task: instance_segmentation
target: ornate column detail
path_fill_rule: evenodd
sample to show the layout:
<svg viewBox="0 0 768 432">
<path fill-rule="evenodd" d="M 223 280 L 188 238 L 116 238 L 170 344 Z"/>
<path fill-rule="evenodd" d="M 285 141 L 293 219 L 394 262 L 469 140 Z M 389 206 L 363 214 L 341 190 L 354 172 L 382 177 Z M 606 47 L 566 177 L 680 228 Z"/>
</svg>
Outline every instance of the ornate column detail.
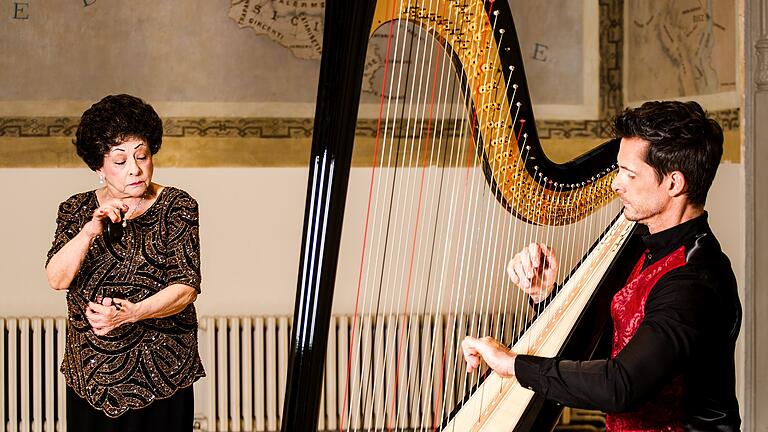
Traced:
<svg viewBox="0 0 768 432">
<path fill-rule="evenodd" d="M 768 413 L 764 408 L 768 402 L 768 378 L 764 372 L 768 366 L 768 321 L 763 312 L 768 306 L 768 295 L 761 289 L 768 277 L 768 271 L 763 264 L 768 258 L 768 233 L 761 224 L 768 216 L 768 201 L 765 197 L 765 191 L 768 187 L 768 174 L 759 168 L 768 163 L 768 148 L 765 144 L 768 140 L 768 125 L 764 120 L 768 115 L 768 0 L 744 0 L 745 26 L 745 99 L 745 155 L 744 159 L 746 219 L 745 224 L 745 266 L 744 331 L 744 414 L 743 431 L 768 431 Z"/>
<path fill-rule="evenodd" d="M 624 0 L 600 0 L 599 4 L 600 10 L 600 60 L 600 119 L 604 122 L 608 121 L 623 109 L 622 75 L 623 59 L 623 43 L 624 35 L 623 30 Z"/>
<path fill-rule="evenodd" d="M 757 85 L 757 92 L 764 92 L 768 91 L 768 5 L 764 2 L 760 2 L 760 37 L 755 46 L 757 57 L 755 76 L 755 81 Z"/>
</svg>

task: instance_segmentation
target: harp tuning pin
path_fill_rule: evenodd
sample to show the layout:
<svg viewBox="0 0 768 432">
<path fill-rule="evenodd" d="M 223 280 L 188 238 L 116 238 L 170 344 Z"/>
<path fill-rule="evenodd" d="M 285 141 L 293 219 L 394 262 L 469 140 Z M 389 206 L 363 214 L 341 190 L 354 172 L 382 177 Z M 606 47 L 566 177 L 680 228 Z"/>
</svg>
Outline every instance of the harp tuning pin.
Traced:
<svg viewBox="0 0 768 432">
<path fill-rule="evenodd" d="M 514 84 L 512 85 L 513 89 L 518 89 L 518 84 Z M 510 66 L 510 70 L 512 70 L 515 68 L 511 67 Z M 520 106 L 520 104 L 518 101 L 518 106 Z"/>
<path fill-rule="evenodd" d="M 505 29 L 499 29 L 499 33 L 502 34 L 506 33 L 505 32 Z"/>
<path fill-rule="evenodd" d="M 498 16 L 500 12 L 497 10 L 495 11 L 494 12 L 494 16 Z"/>
<path fill-rule="evenodd" d="M 524 133 L 523 136 L 525 138 L 527 138 L 528 134 L 526 133 Z M 530 148 L 529 146 L 528 148 Z"/>
<path fill-rule="evenodd" d="M 522 106 L 522 103 L 521 102 L 517 102 L 516 105 L 518 108 Z"/>
</svg>

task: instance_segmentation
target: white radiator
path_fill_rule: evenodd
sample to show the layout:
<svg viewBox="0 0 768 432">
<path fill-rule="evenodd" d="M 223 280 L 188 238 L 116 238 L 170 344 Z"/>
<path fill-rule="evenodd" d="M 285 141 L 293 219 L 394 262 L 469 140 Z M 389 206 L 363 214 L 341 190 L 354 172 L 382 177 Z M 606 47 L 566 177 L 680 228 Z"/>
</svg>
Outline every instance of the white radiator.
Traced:
<svg viewBox="0 0 768 432">
<path fill-rule="evenodd" d="M 210 432 L 279 431 L 287 374 L 291 316 L 275 317 L 201 317 L 199 328 L 200 353 L 208 376 L 195 384 L 195 430 Z M 437 322 L 430 316 L 405 319 L 407 334 L 403 342 L 397 381 L 394 372 L 392 354 L 394 341 L 402 337 L 402 317 L 393 316 L 357 319 L 355 334 L 363 336 L 362 348 L 353 354 L 349 392 L 345 401 L 350 408 L 343 424 L 353 430 L 387 427 L 414 428 L 431 424 L 439 380 L 437 376 L 421 378 L 421 371 L 437 370 L 443 335 L 451 337 L 450 327 L 465 328 L 470 320 L 466 317 L 454 325 L 452 316 L 438 316 Z M 0 432 L 66 432 L 65 385 L 63 375 L 58 372 L 64 350 L 66 318 L 0 318 L 0 390 Z M 340 427 L 349 358 L 349 342 L 354 320 L 348 316 L 334 316 L 331 321 L 318 429 L 332 431 Z M 382 403 L 383 397 L 395 392 L 396 410 L 390 402 Z M 432 333 L 436 323 L 438 327 L 432 342 Z M 456 395 L 448 394 L 448 400 L 455 399 Z M 376 402 L 370 402 L 373 393 Z M 391 411 L 397 412 L 391 420 Z"/>
<path fill-rule="evenodd" d="M 196 408 L 195 429 L 212 432 L 265 431 L 279 431 L 279 416 L 282 410 L 288 362 L 288 346 L 290 335 L 289 317 L 204 317 L 200 319 L 199 332 L 200 351 L 207 376 L 195 386 Z"/>
<path fill-rule="evenodd" d="M 0 393 L 0 432 L 66 432 L 65 411 L 65 387 L 63 375 L 57 372 L 63 356 L 66 328 L 66 320 L 62 318 L 0 318 L 0 389 L 4 393 Z"/>
<path fill-rule="evenodd" d="M 457 395 L 452 391 L 442 396 L 446 388 L 439 389 L 440 373 L 431 373 L 440 367 L 443 338 L 460 340 L 466 332 L 454 333 L 451 328 L 465 328 L 478 320 L 467 317 L 455 321 L 452 315 L 438 315 L 436 322 L 432 316 L 421 316 L 417 319 L 393 315 L 374 319 L 366 317 L 356 321 L 356 337 L 362 336 L 362 348 L 353 354 L 350 383 L 346 403 L 350 408 L 343 423 L 345 429 L 356 430 L 382 429 L 390 426 L 402 429 L 432 428 L 436 399 L 448 398 L 448 406 L 454 406 Z M 292 317 L 277 317 L 205 317 L 200 319 L 200 348 L 207 375 L 196 387 L 196 429 L 208 432 L 279 431 L 287 375 L 289 343 Z M 333 316 L 331 320 L 318 427 L 320 431 L 335 431 L 340 427 L 349 358 L 349 341 L 353 324 L 352 316 Z M 395 341 L 403 337 L 403 322 L 408 330 L 403 342 L 397 381 L 394 373 L 392 348 Z M 458 393 L 463 392 L 463 369 L 449 379 Z M 392 409 L 391 395 L 395 391 L 396 409 Z M 388 394 L 391 401 L 381 403 Z M 397 412 L 391 420 L 392 410 Z"/>
</svg>

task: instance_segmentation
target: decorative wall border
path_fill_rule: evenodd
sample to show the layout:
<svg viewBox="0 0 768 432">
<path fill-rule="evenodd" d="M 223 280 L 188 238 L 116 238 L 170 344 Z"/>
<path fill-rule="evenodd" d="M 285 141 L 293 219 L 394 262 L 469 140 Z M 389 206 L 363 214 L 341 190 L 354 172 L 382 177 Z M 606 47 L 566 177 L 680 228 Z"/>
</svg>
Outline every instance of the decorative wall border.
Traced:
<svg viewBox="0 0 768 432">
<path fill-rule="evenodd" d="M 164 122 L 164 133 L 166 137 L 183 138 L 249 138 L 282 139 L 310 138 L 312 135 L 313 119 L 280 118 L 166 118 Z M 74 137 L 79 119 L 75 117 L 0 117 L 0 137 L 29 138 Z M 586 121 L 537 121 L 540 139 L 600 138 L 610 136 L 610 126 L 608 120 L 590 120 Z M 739 130 L 739 108 L 709 113 L 721 124 L 724 130 Z M 358 122 L 356 135 L 360 137 L 376 137 L 377 121 L 365 119 Z M 439 123 L 439 132 L 450 137 L 454 134 L 456 120 L 450 120 Z M 391 133 L 400 129 L 391 127 L 386 132 Z M 423 130 L 420 137 L 426 136 L 427 130 Z M 396 132 L 398 138 L 407 136 Z M 407 137 L 419 138 L 410 134 Z"/>
</svg>

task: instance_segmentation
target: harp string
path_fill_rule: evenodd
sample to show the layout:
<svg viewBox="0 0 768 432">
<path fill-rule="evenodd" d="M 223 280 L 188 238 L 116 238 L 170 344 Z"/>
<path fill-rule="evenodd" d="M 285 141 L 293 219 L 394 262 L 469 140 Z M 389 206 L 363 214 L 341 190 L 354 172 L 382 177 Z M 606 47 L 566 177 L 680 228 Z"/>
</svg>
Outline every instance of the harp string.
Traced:
<svg viewBox="0 0 768 432">
<path fill-rule="evenodd" d="M 428 373 L 422 375 L 420 388 L 427 389 L 418 393 L 411 405 L 421 406 L 423 410 L 420 423 L 418 418 L 413 418 L 412 423 L 426 425 L 428 420 L 428 416 L 427 412 L 429 408 L 429 402 L 425 405 L 424 401 L 431 400 L 430 383 L 434 380 L 433 375 L 432 361 L 427 367 Z M 438 49 L 433 53 L 436 55 L 430 57 L 434 63 L 433 78 L 433 82 L 431 90 L 433 95 L 437 84 L 437 74 L 438 58 L 440 58 L 440 50 Z M 441 70 L 440 88 L 442 93 L 442 88 L 447 88 L 447 85 L 445 73 L 447 69 L 445 66 L 445 61 L 447 57 L 443 54 L 443 67 Z M 430 359 L 434 355 L 435 347 L 435 336 L 427 334 L 426 338 L 431 341 L 430 348 Z M 428 119 L 428 124 L 433 121 L 432 114 L 434 103 L 434 98 L 430 103 L 430 113 Z M 409 323 L 409 332 L 413 332 L 413 324 L 418 322 L 418 317 L 411 319 Z M 427 307 L 427 300 L 425 302 L 420 315 L 424 317 Z M 431 257 L 424 257 L 430 264 L 427 268 L 431 267 Z M 429 142 L 429 135 L 432 129 L 428 129 L 428 133 L 427 142 Z M 429 283 L 425 283 L 426 290 L 429 291 Z M 445 14 L 445 3 L 443 3 L 443 8 L 442 13 Z M 431 147 L 433 150 L 436 146 L 439 152 L 440 145 Z M 429 41 L 426 37 L 423 40 L 425 44 Z M 433 51 L 436 44 L 430 44 Z M 436 234 L 437 224 L 434 224 Z M 425 274 L 430 275 L 429 269 Z M 434 198 L 436 194 L 429 194 Z M 442 47 L 445 50 L 447 43 Z M 428 327 L 425 326 L 425 334 Z M 412 374 L 411 378 L 416 378 Z M 424 361 L 420 364 L 424 365 Z M 435 313 L 433 316 L 437 316 Z"/>
<path fill-rule="evenodd" d="M 360 262 L 360 267 L 357 286 L 356 301 L 353 316 L 353 322 L 351 326 L 351 335 L 350 340 L 354 341 L 357 329 L 359 301 L 363 277 L 363 268 L 365 263 L 367 239 L 373 193 L 372 195 L 375 174 L 376 162 L 376 158 L 381 140 L 381 121 L 384 104 L 384 98 L 387 81 L 391 49 L 392 33 L 395 22 L 395 3 L 393 3 L 390 16 L 389 27 L 389 32 L 387 40 L 387 51 L 385 56 L 384 69 L 380 100 L 374 151 L 368 200 L 366 208 L 365 225 L 363 235 L 363 244 Z M 349 425 L 349 417 L 351 410 L 347 409 L 347 401 L 350 381 L 350 377 L 353 355 L 352 344 L 350 344 L 350 349 L 348 354 L 347 367 L 342 402 L 340 409 L 340 431 L 344 431 L 345 419 Z M 391 96 L 387 102 L 388 107 L 391 102 Z M 386 135 L 383 140 L 386 141 Z"/>
<path fill-rule="evenodd" d="M 447 388 L 451 380 L 449 375 L 449 379 L 445 381 L 445 388 L 442 393 L 448 395 L 443 401 L 442 405 L 439 410 L 434 410 L 440 413 L 435 419 L 435 425 L 437 425 L 444 413 L 446 408 L 446 402 L 452 401 L 454 397 L 453 392 L 457 390 L 452 385 L 449 395 Z M 451 330 L 451 337 L 445 339 L 455 340 L 457 327 L 455 324 L 455 319 L 460 316 L 463 320 L 464 315 L 462 311 L 458 311 L 457 313 L 452 314 L 454 318 L 454 324 L 450 326 Z M 473 118 L 470 128 L 474 138 L 470 142 L 470 146 L 476 142 L 476 138 L 474 126 L 475 122 Z M 457 347 L 455 343 L 451 344 L 450 345 L 448 357 L 452 357 Z M 467 155 L 468 161 L 467 166 L 468 170 L 471 164 L 470 159 L 474 153 L 471 148 Z M 444 375 L 444 359 L 446 356 L 444 350 L 443 357 L 443 362 L 441 368 L 441 375 Z M 464 291 L 462 298 L 462 310 L 466 299 L 466 291 Z M 455 366 L 451 371 L 458 370 Z M 445 351 L 446 344 L 444 342 L 443 346 Z M 458 327 L 463 328 L 463 325 Z M 476 111 L 473 115 L 476 115 Z M 464 263 L 466 260 L 462 260 Z"/>
<path fill-rule="evenodd" d="M 393 95 L 395 98 L 394 111 L 389 104 L 387 115 L 392 127 L 387 129 L 391 132 L 389 137 L 390 147 L 388 156 L 386 185 L 390 183 L 389 177 L 391 176 L 392 194 L 389 204 L 389 211 L 391 215 L 393 205 L 401 205 L 398 199 L 396 203 L 395 183 L 399 188 L 403 183 L 397 183 L 398 170 L 390 168 L 393 166 L 396 168 L 400 155 L 400 151 L 402 144 L 399 139 L 395 147 L 395 142 L 398 119 L 402 119 L 405 108 L 405 103 L 399 108 L 400 100 L 396 96 L 401 94 L 401 89 L 403 85 L 403 66 L 396 61 L 392 63 L 395 68 L 399 67 L 397 75 L 399 79 L 390 81 L 394 85 L 397 81 L 397 87 L 395 92 L 390 86 L 390 102 Z M 401 35 L 407 32 L 407 24 L 398 19 L 398 30 L 395 46 L 400 50 L 399 58 L 403 59 L 406 46 L 406 40 Z M 381 383 L 383 399 L 380 403 L 379 412 L 379 416 L 383 417 L 389 396 L 396 394 L 396 389 L 389 389 L 384 382 Z M 386 338 L 384 348 L 384 354 L 385 364 L 393 364 L 393 355 L 394 351 L 392 339 Z M 388 217 L 385 233 L 380 232 L 380 242 L 384 233 L 384 251 L 386 257 L 389 240 L 389 232 L 391 228 L 391 217 Z M 388 270 L 389 274 L 384 279 L 384 261 L 382 264 L 382 280 L 379 284 L 378 297 L 380 297 L 382 292 L 382 286 L 387 286 L 382 282 L 393 279 L 391 265 Z M 391 305 L 394 301 L 395 292 L 385 291 L 383 292 L 391 296 L 385 299 L 386 304 L 384 310 L 392 311 Z M 391 368 L 387 368 L 387 382 L 393 382 L 397 380 L 397 376 Z M 390 313 L 387 317 L 389 324 L 387 327 L 397 326 L 395 314 Z M 403 132 L 402 121 L 400 121 L 399 135 L 407 134 L 408 132 Z M 379 303 L 377 302 L 375 317 L 379 317 Z M 392 162 L 393 148 L 398 149 L 394 154 L 394 165 Z M 413 45 L 412 42 L 409 46 L 409 52 L 412 51 Z M 396 114 L 399 109 L 401 113 L 399 117 Z M 401 218 L 396 214 L 395 221 Z M 403 163 L 406 157 L 403 153 Z M 393 52 L 398 53 L 398 49 Z M 396 226 L 401 224 L 395 223 Z"/>
<path fill-rule="evenodd" d="M 489 283 L 488 276 L 494 273 L 496 261 L 490 258 L 495 255 L 492 251 L 491 240 L 496 234 L 496 212 L 492 211 L 491 205 L 496 205 L 494 196 L 498 191 L 498 183 L 491 186 L 491 194 L 484 191 L 485 203 L 484 220 L 482 225 L 486 231 L 490 227 L 490 233 L 483 232 L 479 261 L 485 264 L 481 271 L 482 277 L 478 278 L 474 292 L 476 292 L 472 315 L 476 317 L 474 325 L 476 330 L 470 330 L 470 334 L 477 336 L 493 333 L 492 311 L 496 308 L 496 297 L 493 287 L 498 285 Z M 492 64 L 485 63 L 490 69 L 496 70 L 496 60 L 500 57 L 496 56 L 489 56 L 493 60 Z M 496 24 L 495 19 L 491 31 L 496 32 Z M 502 112 L 499 112 L 497 123 L 501 121 Z M 485 51 L 490 52 L 491 46 L 487 45 Z M 476 376 L 473 384 L 477 383 L 480 376 Z M 509 81 L 507 79 L 504 90 L 506 92 Z M 492 248 L 499 251 L 499 245 L 494 243 L 496 247 Z M 497 164 L 497 160 L 492 160 L 491 164 Z M 481 106 L 485 105 L 486 100 L 482 100 Z M 492 136 L 491 139 L 498 139 L 498 136 Z M 481 118 L 480 122 L 487 120 Z M 490 214 L 491 220 L 487 220 Z M 488 246 L 484 246 L 487 240 Z M 487 267 L 492 264 L 492 268 Z"/>
<path fill-rule="evenodd" d="M 396 394 L 397 388 L 397 383 L 393 384 L 394 388 L 392 390 L 392 394 Z M 399 374 L 399 370 L 396 369 L 395 376 L 395 380 L 396 382 L 399 377 L 400 373 Z M 406 135 L 410 135 L 410 126 L 406 128 Z M 400 358 L 399 354 L 398 355 L 397 364 L 399 367 Z M 410 108 L 409 109 L 409 115 L 407 116 L 409 119 L 409 123 L 411 117 L 410 112 Z M 394 409 L 394 403 L 395 399 L 393 397 L 393 401 L 392 405 Z M 411 86 L 411 89 L 418 86 L 416 86 L 415 84 Z M 419 200 L 419 208 L 420 210 L 421 200 Z M 411 92 L 411 100 L 413 97 L 413 92 Z M 410 170 L 407 170 L 408 174 L 410 174 Z M 415 248 L 412 253 L 413 255 L 415 252 Z M 410 104 L 409 107 L 413 106 L 413 104 Z M 406 296 L 406 300 L 408 300 L 407 294 Z M 426 158 L 426 151 L 424 157 Z M 410 285 L 410 280 L 408 285 L 409 287 Z M 392 417 L 391 413 L 390 415 L 390 419 Z M 390 421 L 390 428 L 391 426 L 391 419 Z M 419 50 L 422 47 L 418 47 Z M 422 66 L 422 72 L 423 70 L 423 64 Z M 423 190 L 423 187 L 420 189 Z M 415 80 L 415 76 L 414 74 L 414 78 Z M 415 124 L 414 122 L 414 126 L 415 128 Z M 416 159 L 418 160 L 418 156 Z M 400 303 L 400 301 L 397 302 Z M 401 327 L 403 327 L 402 324 Z M 423 185 L 423 180 L 422 183 Z M 409 277 L 410 279 L 410 274 Z M 407 311 L 407 306 L 406 309 Z M 398 352 L 400 351 L 399 349 Z"/>
<path fill-rule="evenodd" d="M 505 276 L 498 280 L 514 250 L 511 246 L 536 240 L 551 244 L 559 237 L 562 257 L 572 250 L 586 250 L 593 233 L 576 235 L 576 223 L 555 229 L 555 212 L 542 212 L 545 203 L 563 196 L 566 185 L 555 185 L 554 189 L 529 188 L 522 177 L 504 176 L 489 188 L 478 173 L 482 165 L 479 148 L 483 139 L 499 141 L 502 152 L 516 153 L 510 169 L 516 171 L 529 162 L 524 129 L 526 118 L 520 118 L 520 104 L 513 105 L 517 89 L 510 72 L 503 85 L 481 95 L 480 88 L 490 84 L 488 74 L 482 82 L 475 82 L 475 75 L 463 74 L 451 81 L 446 64 L 455 51 L 446 37 L 438 45 L 419 35 L 418 24 L 407 24 L 403 3 L 393 2 L 381 90 L 374 156 L 371 172 L 354 312 L 341 411 L 341 428 L 400 428 L 412 425 L 439 424 L 456 399 L 462 399 L 466 388 L 476 386 L 477 380 L 461 379 L 464 367 L 457 342 L 467 333 L 475 335 L 491 334 L 502 340 L 511 341 L 533 314 L 543 314 L 545 303 L 532 310 Z M 526 201 L 546 216 L 545 220 L 521 225 L 508 211 L 500 211 L 495 194 L 509 188 L 526 192 L 511 196 L 511 209 Z M 511 85 L 512 128 L 504 133 L 496 129 L 492 136 L 481 137 L 479 124 L 505 122 L 504 112 L 481 109 L 499 98 L 499 93 L 509 94 Z M 491 52 L 496 25 L 492 20 L 489 33 L 480 26 L 479 40 L 472 38 L 473 49 L 483 48 L 480 64 L 497 71 L 500 56 Z M 431 361 L 414 362 L 411 341 L 419 339 L 428 341 Z M 453 132 L 443 142 L 446 116 L 434 116 L 438 108 L 441 114 L 453 111 Z M 496 171 L 505 162 L 500 158 L 489 158 L 490 169 Z M 446 16 L 458 17 L 459 8 L 446 1 L 441 5 L 452 9 Z M 582 188 L 566 198 L 579 202 L 586 189 Z M 456 31 L 464 32 L 468 21 L 455 19 Z M 578 211 L 570 206 L 563 217 L 577 219 Z M 473 13 L 486 14 L 480 3 L 472 3 Z M 419 407 L 409 420 L 406 407 Z M 451 232 L 438 234 L 437 228 L 444 224 Z M 548 181 L 536 170 L 537 181 Z M 472 104 L 469 116 L 459 116 Z M 409 389 L 422 388 L 400 392 L 407 380 Z M 561 271 L 557 281 L 561 282 L 567 272 Z M 420 5 L 432 11 L 432 2 Z M 406 60 L 406 53 L 414 54 L 413 61 Z M 458 162 L 466 152 L 465 166 Z"/>
<path fill-rule="evenodd" d="M 404 246 L 410 244 L 410 248 L 405 247 L 402 256 L 407 257 L 402 263 L 401 272 L 405 278 L 404 299 L 398 298 L 398 307 L 402 304 L 401 322 L 400 326 L 403 330 L 399 336 L 395 366 L 395 380 L 393 384 L 392 395 L 396 394 L 399 388 L 404 351 L 404 344 L 406 340 L 411 340 L 414 319 L 407 319 L 409 306 L 416 310 L 415 298 L 416 292 L 413 280 L 413 269 L 417 251 L 421 245 L 418 241 L 418 236 L 421 220 L 422 201 L 423 196 L 430 136 L 428 131 L 424 142 L 423 163 L 419 174 L 415 175 L 414 183 L 418 183 L 418 187 L 406 188 L 406 202 L 411 201 L 408 196 L 409 192 L 418 190 L 418 196 L 415 206 L 415 216 L 413 206 L 409 206 L 403 220 L 414 220 L 412 239 L 405 238 Z M 412 75 L 412 79 L 406 130 L 411 136 L 421 136 L 424 120 L 424 111 L 427 105 L 422 98 L 421 89 L 424 76 L 425 62 L 419 61 L 421 57 L 428 58 L 426 39 L 416 45 L 415 63 L 419 66 L 418 80 L 416 72 Z M 422 147 L 416 140 L 411 140 L 407 173 L 407 183 L 411 183 L 411 179 L 421 157 Z M 398 417 L 406 410 L 399 409 L 395 411 L 396 398 L 392 397 L 390 412 L 390 428 L 393 422 L 399 425 Z M 406 388 L 413 388 L 410 378 Z M 434 96 L 434 83 L 429 90 Z M 406 397 L 401 399 L 406 404 Z M 411 109 L 416 106 L 415 113 Z M 414 97 L 415 90 L 419 91 Z M 403 421 L 407 422 L 407 417 Z"/>
<path fill-rule="evenodd" d="M 443 293 L 441 283 L 439 290 L 430 290 L 429 282 L 436 248 L 438 223 L 434 223 L 430 254 L 423 258 L 428 262 L 426 274 L 427 281 L 425 285 L 431 297 L 430 301 L 425 301 L 420 314 L 422 316 L 427 317 L 428 304 L 433 304 L 435 308 L 431 316 L 435 317 L 435 325 L 432 335 L 428 331 L 428 323 L 424 327 L 424 336 L 429 342 L 429 364 L 425 365 L 425 361 L 421 361 L 422 367 L 426 366 L 428 373 L 422 373 L 419 388 L 423 389 L 416 397 L 414 404 L 421 407 L 421 416 L 415 423 L 425 425 L 429 424 L 430 417 L 429 413 L 432 396 L 434 377 L 436 371 L 434 358 L 437 350 L 439 321 L 437 306 Z M 432 85 L 432 92 L 437 86 L 440 90 L 440 96 L 439 101 L 443 111 L 440 117 L 440 127 L 434 129 L 440 131 L 441 136 L 434 140 L 437 144 L 430 147 L 437 150 L 437 160 L 440 158 L 442 136 L 448 92 L 443 95 L 443 89 L 448 89 L 448 83 L 446 62 L 449 56 L 445 55 L 440 56 L 440 51 L 438 47 L 433 58 L 434 64 L 434 69 L 433 73 L 435 80 Z M 440 176 L 435 175 L 437 184 L 434 188 L 438 191 L 429 195 L 432 199 L 430 207 L 434 207 L 435 216 L 440 213 L 440 198 L 443 191 L 442 186 L 444 178 L 444 169 Z M 437 76 L 438 58 L 442 59 L 442 66 L 440 70 L 440 84 L 438 87 L 436 82 Z M 447 53 L 449 45 L 445 41 L 441 48 Z M 430 123 L 432 119 L 431 111 L 434 103 L 430 102 Z M 443 157 L 447 156 L 449 152 L 446 150 Z M 441 12 L 445 12 L 445 2 Z M 435 172 L 431 169 L 430 176 Z M 434 43 L 431 49 L 435 49 Z M 437 295 L 437 302 L 434 296 Z"/>
<path fill-rule="evenodd" d="M 409 334 L 412 330 L 412 323 L 414 322 L 413 319 L 410 323 L 410 324 L 408 327 L 408 332 Z M 407 335 L 400 338 L 401 342 L 410 337 Z M 402 351 L 400 348 L 398 351 L 398 357 L 402 356 L 401 355 Z M 393 416 L 391 414 L 390 417 L 390 428 L 391 426 L 392 420 L 391 420 Z M 395 423 L 402 423 L 396 420 L 395 418 Z M 394 398 L 392 402 L 392 406 L 394 406 Z M 399 358 L 398 360 L 398 366 L 399 364 Z M 396 379 L 398 376 L 400 375 L 396 375 Z M 405 310 L 407 311 L 407 307 Z"/>
<path fill-rule="evenodd" d="M 407 392 L 406 376 L 401 366 L 405 341 L 409 339 L 411 328 L 407 319 L 409 305 L 412 299 L 412 269 L 417 245 L 416 243 L 421 213 L 421 200 L 423 193 L 424 166 L 421 170 L 421 180 L 418 186 L 418 199 L 415 205 L 417 215 L 413 214 L 414 204 L 402 206 L 401 225 L 415 219 L 413 229 L 413 240 L 405 229 L 399 230 L 399 240 L 397 244 L 406 245 L 404 249 L 395 271 L 395 279 L 401 283 L 393 309 L 395 314 L 402 308 L 400 316 L 394 315 L 397 327 L 397 334 L 392 345 L 393 352 L 394 378 L 391 385 L 388 429 L 399 426 L 408 419 L 399 415 L 406 411 L 407 397 L 402 397 L 401 387 Z M 415 37 L 410 39 L 410 53 L 415 45 L 415 55 L 409 54 L 408 58 L 413 58 L 416 66 L 411 74 L 411 64 L 406 67 L 400 65 L 401 72 L 406 70 L 405 77 L 410 79 L 408 102 L 402 105 L 408 108 L 401 121 L 405 121 L 405 136 L 416 136 L 416 129 L 419 107 L 421 103 L 421 86 L 417 79 L 419 66 L 422 75 L 424 66 L 420 60 L 425 50 Z M 421 156 L 421 144 L 414 139 L 405 140 L 406 144 L 401 166 L 401 172 L 405 178 L 399 183 L 395 198 L 398 203 L 412 203 L 411 191 L 415 194 L 416 188 L 411 186 L 418 176 L 413 174 Z M 403 37 L 407 38 L 408 26 L 404 26 Z M 405 277 L 405 285 L 401 285 Z"/>
<path fill-rule="evenodd" d="M 450 337 L 447 333 L 443 335 L 442 344 L 443 348 L 440 357 L 440 378 L 438 382 L 438 391 L 444 395 L 448 395 L 450 399 L 438 396 L 436 403 L 439 409 L 435 409 L 435 417 L 439 419 L 445 415 L 446 401 L 452 401 L 453 393 L 453 386 L 449 396 L 447 387 L 453 380 L 451 373 L 453 369 L 449 369 L 449 376 L 444 380 L 445 374 L 446 359 L 452 364 L 451 354 L 455 348 L 455 343 L 456 318 L 460 315 L 450 312 L 448 316 Z M 461 181 L 460 175 L 455 172 L 451 176 L 452 180 L 450 205 L 447 226 L 453 226 L 455 219 L 460 219 L 459 226 L 463 225 L 466 200 L 466 187 L 457 186 Z M 467 128 L 464 124 L 464 117 L 459 115 L 461 106 L 457 103 L 454 109 L 454 119 L 462 118 L 462 122 L 455 121 L 453 133 L 451 139 L 451 145 L 453 156 L 453 166 L 459 167 L 461 159 L 460 144 L 465 141 Z M 449 305 L 448 310 L 452 311 L 457 300 L 456 290 L 452 289 L 457 284 L 458 254 L 452 261 L 448 259 L 443 258 L 440 274 L 445 274 L 450 270 L 451 276 L 448 283 L 449 297 Z M 452 244 L 455 236 L 448 236 L 444 250 L 453 250 Z M 463 76 L 460 77 L 461 95 L 465 94 L 465 88 L 467 84 Z M 440 278 L 440 300 L 446 283 L 446 278 Z M 438 317 L 440 301 L 434 305 L 434 314 Z M 467 176 L 471 167 L 469 157 L 466 168 Z M 449 55 L 454 47 L 447 43 Z M 458 195 L 461 194 L 461 205 L 457 205 L 459 202 Z M 456 239 L 457 245 L 461 239 Z M 462 124 L 466 127 L 458 127 Z M 439 385 L 442 381 L 445 385 Z M 454 88 L 454 92 L 458 89 Z"/>
<path fill-rule="evenodd" d="M 391 90 L 392 86 L 395 82 L 395 80 L 390 81 L 390 87 L 387 112 L 387 123 L 388 125 L 390 120 L 391 106 L 391 100 L 393 94 L 399 94 L 401 92 L 399 90 L 402 84 L 402 67 L 399 73 L 398 72 L 399 78 L 397 81 L 398 85 L 398 89 L 397 93 L 396 93 Z M 390 358 L 389 352 L 391 348 L 388 342 L 385 347 L 385 358 Z M 394 145 L 390 145 L 389 159 L 387 165 L 388 167 L 391 166 L 392 150 L 394 147 Z M 406 31 L 406 26 L 402 25 L 402 21 L 398 20 L 398 34 L 400 34 L 400 29 L 403 29 L 403 31 Z M 396 52 L 399 45 L 401 44 L 403 51 L 406 43 L 400 44 L 400 37 L 397 37 L 395 47 L 396 45 L 395 52 Z M 393 124 L 393 127 L 385 127 L 385 133 L 390 130 L 395 131 L 396 120 Z M 380 380 L 374 382 L 374 386 L 378 386 L 382 385 Z M 391 222 L 391 217 L 388 217 L 387 230 L 389 230 L 389 226 Z M 394 134 L 395 133 L 391 134 L 389 139 L 390 141 L 394 140 Z M 396 98 L 395 103 L 395 112 L 397 109 L 398 101 Z M 380 305 L 380 301 L 377 302 L 376 310 L 378 311 Z M 363 373 L 360 379 L 365 379 L 365 373 Z M 388 45 L 391 44 L 391 35 L 388 42 Z M 388 169 L 387 172 L 387 177 L 391 171 Z M 391 209 L 392 198 L 390 201 L 390 213 Z M 381 289 L 379 290 L 379 300 L 380 300 Z M 397 161 L 398 157 L 396 153 L 395 161 Z M 377 407 L 377 411 L 380 411 L 380 407 Z M 382 162 L 385 160 L 382 156 Z M 384 142 L 388 142 L 386 138 Z M 378 316 L 377 312 L 374 316 Z M 381 183 L 380 181 L 379 186 L 380 188 Z M 378 326 L 377 329 L 382 327 Z M 384 93 L 382 90 L 382 96 Z M 383 206 L 381 210 L 384 210 Z M 385 301 L 389 301 L 386 298 Z M 395 180 L 393 177 L 393 182 Z M 385 237 L 388 239 L 388 236 Z M 398 149 L 399 151 L 399 144 Z"/>
</svg>

